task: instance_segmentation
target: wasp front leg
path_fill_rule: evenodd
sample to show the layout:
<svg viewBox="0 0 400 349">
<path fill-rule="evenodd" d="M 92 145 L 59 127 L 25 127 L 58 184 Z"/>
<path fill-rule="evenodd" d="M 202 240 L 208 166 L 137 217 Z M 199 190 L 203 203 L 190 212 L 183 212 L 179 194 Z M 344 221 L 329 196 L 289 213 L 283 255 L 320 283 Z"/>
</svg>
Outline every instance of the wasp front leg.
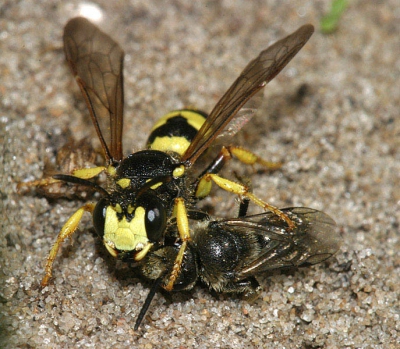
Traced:
<svg viewBox="0 0 400 349">
<path fill-rule="evenodd" d="M 69 238 L 77 229 L 82 217 L 84 212 L 88 212 L 92 213 L 96 205 L 92 203 L 88 203 L 76 211 L 68 220 L 64 225 L 61 230 L 49 254 L 45 268 L 45 275 L 43 278 L 41 283 L 42 287 L 47 286 L 52 275 L 52 269 L 54 261 L 61 246 L 65 239 Z"/>
<path fill-rule="evenodd" d="M 87 200 L 87 196 L 93 192 L 97 186 L 95 182 L 87 183 L 87 180 L 95 177 L 104 171 L 109 171 L 106 167 L 98 166 L 100 167 L 81 168 L 70 171 L 68 175 L 60 174 L 56 174 L 40 179 L 27 182 L 21 182 L 17 184 L 17 190 L 19 194 L 22 194 L 33 188 L 42 195 L 48 198 L 58 198 L 63 197 L 71 199 L 72 198 L 76 198 Z"/>
<path fill-rule="evenodd" d="M 40 179 L 27 182 L 19 182 L 17 185 L 17 191 L 19 194 L 23 194 L 31 188 L 34 187 L 47 187 L 53 184 L 60 182 L 59 180 L 55 179 L 52 177 L 47 177 Z"/>
<path fill-rule="evenodd" d="M 177 279 L 181 271 L 182 264 L 185 251 L 190 240 L 189 222 L 187 212 L 183 198 L 176 198 L 174 210 L 176 218 L 177 226 L 179 235 L 182 242 L 178 253 L 175 259 L 173 267 L 167 284 L 164 288 L 168 291 L 172 290 Z"/>
</svg>

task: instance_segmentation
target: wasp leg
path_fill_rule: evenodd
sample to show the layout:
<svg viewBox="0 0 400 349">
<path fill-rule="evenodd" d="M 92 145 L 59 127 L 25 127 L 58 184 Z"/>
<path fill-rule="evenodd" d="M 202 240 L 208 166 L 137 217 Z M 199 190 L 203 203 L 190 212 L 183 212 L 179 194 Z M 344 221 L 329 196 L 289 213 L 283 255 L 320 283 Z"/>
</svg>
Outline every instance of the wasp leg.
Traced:
<svg viewBox="0 0 400 349">
<path fill-rule="evenodd" d="M 223 146 L 220 152 L 214 159 L 211 163 L 199 176 L 195 182 L 196 188 L 196 197 L 200 199 L 205 197 L 209 195 L 211 190 L 211 185 L 206 185 L 208 184 L 201 180 L 208 174 L 217 174 L 223 167 L 227 161 L 235 157 L 240 161 L 245 164 L 249 165 L 253 165 L 257 163 L 271 170 L 279 169 L 282 165 L 282 163 L 275 163 L 266 161 L 255 154 L 241 147 L 233 146 L 229 146 L 227 147 Z"/>
<path fill-rule="evenodd" d="M 202 192 L 198 193 L 199 188 L 209 192 L 211 191 L 212 182 L 213 182 L 223 189 L 227 191 L 249 199 L 251 201 L 265 210 L 269 210 L 279 217 L 288 224 L 290 230 L 296 227 L 294 223 L 287 215 L 277 208 L 267 203 L 260 199 L 250 192 L 248 187 L 243 184 L 237 183 L 222 177 L 216 174 L 206 173 L 201 179 L 198 186 L 196 193 L 196 197 L 201 197 Z M 200 194 L 200 196 L 197 195 Z"/>
<path fill-rule="evenodd" d="M 202 178 L 206 173 L 212 173 L 216 174 L 222 169 L 226 162 L 230 160 L 235 157 L 240 161 L 245 164 L 250 165 L 259 164 L 265 167 L 270 170 L 274 170 L 279 169 L 283 164 L 279 162 L 275 163 L 273 162 L 269 162 L 265 160 L 248 150 L 241 147 L 235 146 L 222 146 L 220 153 L 216 156 L 209 166 L 204 170 L 198 178 L 198 180 Z"/>
<path fill-rule="evenodd" d="M 18 193 L 21 193 L 23 188 L 34 187 L 48 186 L 55 183 L 62 182 L 62 180 L 51 177 L 42 178 L 42 179 L 26 182 L 21 182 L 17 184 L 17 189 Z M 93 178 L 98 175 L 102 172 L 109 169 L 103 166 L 98 167 L 77 169 L 71 172 L 71 176 L 83 179 L 89 179 Z"/>
<path fill-rule="evenodd" d="M 240 204 L 238 212 L 238 218 L 245 217 L 247 214 L 248 209 L 250 201 L 250 199 L 246 197 L 240 200 Z M 236 179 L 241 183 L 247 186 L 249 192 L 252 192 L 252 184 L 250 179 L 246 177 L 243 177 L 234 172 Z"/>
<path fill-rule="evenodd" d="M 190 235 L 188 217 L 185 205 L 183 198 L 176 198 L 174 210 L 176 218 L 177 226 L 180 238 L 182 242 L 178 253 L 175 259 L 173 267 L 167 285 L 163 288 L 168 291 L 172 290 L 175 282 L 180 274 L 182 264 L 185 251 L 190 240 Z"/>
<path fill-rule="evenodd" d="M 24 193 L 30 189 L 26 189 L 30 187 L 35 187 L 48 186 L 55 183 L 60 182 L 60 181 L 51 177 L 48 177 L 37 180 L 36 180 L 25 182 L 19 182 L 17 185 L 17 190 L 18 194 Z"/>
<path fill-rule="evenodd" d="M 99 167 L 87 168 L 77 169 L 73 171 L 72 172 L 72 176 L 74 176 L 83 179 L 90 179 L 95 177 L 101 173 L 102 172 L 107 170 L 107 168 L 103 166 L 97 166 Z"/>
<path fill-rule="evenodd" d="M 57 254 L 61 246 L 65 239 L 69 237 L 75 232 L 82 217 L 84 212 L 88 212 L 92 213 L 94 209 L 95 205 L 94 203 L 88 203 L 83 206 L 74 213 L 63 226 L 49 254 L 45 268 L 45 275 L 43 278 L 41 284 L 44 288 L 48 283 L 52 275 L 52 267 Z"/>
<path fill-rule="evenodd" d="M 244 148 L 236 146 L 228 146 L 227 149 L 230 153 L 232 155 L 238 159 L 240 161 L 245 164 L 250 165 L 259 164 L 272 171 L 281 168 L 282 164 L 281 162 L 270 162 L 265 160 L 248 150 Z"/>
</svg>

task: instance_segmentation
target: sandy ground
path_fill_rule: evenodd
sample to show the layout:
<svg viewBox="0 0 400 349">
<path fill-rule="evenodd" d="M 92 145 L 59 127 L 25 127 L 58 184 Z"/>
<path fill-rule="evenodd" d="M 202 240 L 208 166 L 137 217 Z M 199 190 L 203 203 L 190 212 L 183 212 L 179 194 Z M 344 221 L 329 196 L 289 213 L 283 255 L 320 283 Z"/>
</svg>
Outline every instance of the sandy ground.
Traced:
<svg viewBox="0 0 400 349">
<path fill-rule="evenodd" d="M 95 138 L 86 109 L 64 59 L 61 37 L 64 24 L 82 8 L 79 1 L 6 1 L 0 5 L 0 93 L 1 232 L 0 239 L 1 266 L 0 275 L 1 347 L 10 348 L 398 348 L 400 344 L 400 246 L 399 233 L 400 211 L 400 44 L 400 7 L 397 0 L 377 1 L 353 0 L 339 23 L 338 31 L 324 36 L 319 29 L 319 20 L 330 8 L 330 1 L 189 1 L 147 2 L 99 1 L 98 7 L 105 17 L 101 27 L 119 41 L 126 52 L 125 67 L 126 115 L 124 144 L 126 153 L 142 148 L 152 125 L 165 112 L 191 105 L 209 111 L 250 59 L 269 44 L 308 22 L 316 24 L 316 33 L 296 58 L 265 90 L 265 102 L 257 115 L 234 140 L 270 160 L 284 162 L 282 169 L 270 174 L 258 170 L 251 175 L 255 194 L 278 207 L 307 206 L 325 211 L 336 220 L 343 247 L 330 261 L 311 268 L 259 277 L 263 290 L 259 299 L 250 304 L 237 298 L 212 294 L 202 285 L 191 291 L 170 295 L 158 292 L 140 332 L 133 332 L 134 321 L 149 289 L 149 284 L 133 275 L 128 268 L 109 257 L 91 229 L 90 217 L 83 219 L 79 233 L 64 245 L 54 267 L 54 278 L 48 287 L 41 290 L 39 285 L 46 256 L 62 224 L 83 203 L 61 199 L 52 201 L 34 194 L 21 196 L 16 193 L 16 182 L 41 177 L 46 158 L 52 159 L 70 131 L 78 138 Z M 233 196 L 217 192 L 208 202 L 220 216 L 235 214 L 237 205 Z M 242 174 L 252 172 L 233 161 L 230 168 Z"/>
</svg>

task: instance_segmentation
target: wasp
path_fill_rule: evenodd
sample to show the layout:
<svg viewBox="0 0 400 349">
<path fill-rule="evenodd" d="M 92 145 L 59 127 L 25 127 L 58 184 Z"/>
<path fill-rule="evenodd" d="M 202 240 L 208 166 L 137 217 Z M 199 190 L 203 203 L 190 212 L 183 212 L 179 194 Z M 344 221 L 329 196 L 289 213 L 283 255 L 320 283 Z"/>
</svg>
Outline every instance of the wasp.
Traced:
<svg viewBox="0 0 400 349">
<path fill-rule="evenodd" d="M 159 286 L 168 291 L 190 289 L 199 279 L 217 291 L 250 294 L 256 293 L 259 287 L 254 275 L 276 268 L 319 263 L 337 251 L 337 244 L 333 237 L 334 221 L 324 213 L 306 208 L 278 209 L 254 195 L 247 185 L 218 175 L 226 162 L 233 158 L 250 165 L 258 164 L 268 167 L 272 165 L 247 149 L 235 146 L 224 146 L 199 175 L 193 176 L 193 166 L 199 158 L 227 128 L 230 134 L 236 132 L 241 121 L 255 110 L 243 111 L 242 107 L 286 66 L 308 40 L 315 29 L 309 23 L 263 51 L 249 63 L 209 114 L 193 109 L 176 110 L 162 117 L 154 126 L 148 139 L 146 149 L 124 156 L 122 144 L 124 95 L 123 84 L 123 50 L 114 40 L 86 19 L 78 17 L 70 20 L 65 26 L 63 39 L 66 58 L 83 95 L 103 150 L 106 162 L 104 166 L 74 169 L 68 174 L 53 175 L 53 181 L 61 181 L 89 187 L 97 191 L 101 197 L 97 203 L 89 202 L 80 207 L 64 224 L 48 256 L 44 276 L 41 283 L 43 287 L 49 283 L 55 259 L 63 241 L 75 232 L 84 213 L 91 212 L 95 230 L 111 255 L 119 259 L 132 262 L 144 276 L 154 282 L 135 324 L 137 330 Z M 197 203 L 211 193 L 213 184 L 240 197 L 241 201 L 239 218 L 225 220 L 213 217 L 198 208 Z M 250 201 L 268 212 L 253 216 L 245 216 Z M 92 181 L 104 172 L 109 181 L 105 187 Z"/>
</svg>

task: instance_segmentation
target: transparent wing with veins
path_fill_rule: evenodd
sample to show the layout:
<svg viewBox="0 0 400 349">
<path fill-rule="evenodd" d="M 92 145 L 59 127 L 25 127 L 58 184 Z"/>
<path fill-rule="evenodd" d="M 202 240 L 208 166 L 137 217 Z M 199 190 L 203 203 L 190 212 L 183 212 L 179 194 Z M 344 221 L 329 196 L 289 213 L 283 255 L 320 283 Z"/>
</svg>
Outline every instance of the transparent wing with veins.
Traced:
<svg viewBox="0 0 400 349">
<path fill-rule="evenodd" d="M 258 57 L 251 61 L 232 85 L 216 105 L 200 129 L 196 136 L 183 156 L 183 161 L 187 167 L 190 167 L 207 148 L 210 144 L 222 131 L 247 101 L 277 75 L 281 71 L 306 43 L 314 31 L 314 27 L 308 24 L 301 27 L 296 31 L 290 35 L 280 40 L 265 50 L 260 53 Z"/>
<path fill-rule="evenodd" d="M 264 99 L 263 89 L 261 89 L 247 101 L 243 107 L 235 114 L 229 122 L 223 129 L 215 138 L 212 144 L 212 146 L 224 144 L 229 143 L 229 139 L 233 137 L 237 133 L 257 114 L 258 109 L 262 103 Z"/>
<path fill-rule="evenodd" d="M 123 156 L 122 141 L 123 115 L 124 96 L 123 89 L 123 62 L 124 52 L 116 42 L 84 18 L 77 17 L 69 21 L 64 30 L 64 47 L 66 58 L 73 72 L 83 94 L 107 160 L 110 163 L 121 160 Z"/>
<path fill-rule="evenodd" d="M 275 269 L 291 267 L 298 267 L 316 264 L 324 261 L 336 253 L 340 246 L 340 237 L 336 232 L 336 223 L 332 218 L 323 212 L 305 207 L 296 207 L 283 209 L 281 210 L 291 218 L 296 224 L 295 229 L 290 230 L 285 222 L 271 212 L 267 212 L 260 214 L 234 219 L 228 219 L 218 222 L 220 229 L 225 230 L 241 231 L 246 234 L 250 231 L 257 233 L 264 241 L 264 245 L 258 253 L 256 258 L 249 263 L 240 267 L 237 273 L 237 278 L 242 279 Z"/>
</svg>

